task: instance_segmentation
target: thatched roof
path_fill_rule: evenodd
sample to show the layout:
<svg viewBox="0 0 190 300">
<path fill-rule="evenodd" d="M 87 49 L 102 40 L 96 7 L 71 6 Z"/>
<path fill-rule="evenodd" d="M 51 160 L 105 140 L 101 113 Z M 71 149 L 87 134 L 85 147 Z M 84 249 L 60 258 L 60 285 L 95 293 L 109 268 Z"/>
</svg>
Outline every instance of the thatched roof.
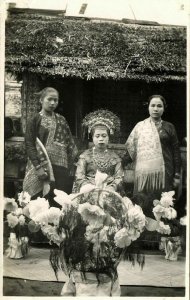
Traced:
<svg viewBox="0 0 190 300">
<path fill-rule="evenodd" d="M 173 80 L 184 81 L 186 73 L 186 28 L 173 26 L 149 26 L 125 24 L 121 23 L 95 22 L 88 20 L 67 19 L 62 16 L 51 17 L 39 15 L 24 14 L 12 15 L 6 23 L 6 70 L 17 73 L 25 71 L 41 74 L 66 77 L 89 79 L 97 78 L 110 79 L 137 79 L 149 81 L 158 81 Z"/>
</svg>

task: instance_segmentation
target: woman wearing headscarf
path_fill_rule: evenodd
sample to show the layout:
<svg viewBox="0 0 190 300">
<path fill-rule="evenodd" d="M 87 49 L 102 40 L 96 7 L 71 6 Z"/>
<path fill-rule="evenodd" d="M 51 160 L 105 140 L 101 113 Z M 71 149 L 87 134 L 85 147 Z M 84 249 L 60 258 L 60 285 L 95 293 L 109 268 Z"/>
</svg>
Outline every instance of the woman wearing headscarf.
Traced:
<svg viewBox="0 0 190 300">
<path fill-rule="evenodd" d="M 70 193 L 68 177 L 69 175 L 69 171 L 72 166 L 77 153 L 77 148 L 75 144 L 68 124 L 65 118 L 61 115 L 54 112 L 58 105 L 59 99 L 58 91 L 50 87 L 46 87 L 39 93 L 40 101 L 42 107 L 40 112 L 28 121 L 26 131 L 25 138 L 26 150 L 29 158 L 26 170 L 26 173 L 23 184 L 23 190 L 28 192 L 33 198 L 40 194 L 45 195 L 52 192 L 53 188 L 55 188 Z M 49 196 L 50 205 L 52 200 Z"/>
</svg>

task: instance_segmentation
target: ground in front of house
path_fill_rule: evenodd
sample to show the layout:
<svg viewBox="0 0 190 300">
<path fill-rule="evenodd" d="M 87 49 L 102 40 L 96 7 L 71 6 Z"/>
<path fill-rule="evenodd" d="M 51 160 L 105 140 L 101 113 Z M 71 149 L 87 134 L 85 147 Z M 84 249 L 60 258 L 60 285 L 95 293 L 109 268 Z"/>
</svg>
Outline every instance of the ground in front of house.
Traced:
<svg viewBox="0 0 190 300">
<path fill-rule="evenodd" d="M 29 280 L 14 278 L 4 278 L 3 285 L 4 285 L 3 290 L 3 295 L 6 296 L 60 296 L 61 291 L 63 287 L 63 282 L 45 282 L 39 281 Z M 167 287 L 133 286 L 125 286 L 121 285 L 121 296 L 140 297 L 177 297 L 185 297 L 185 288 L 181 287 L 173 287 L 171 288 Z"/>
<path fill-rule="evenodd" d="M 118 268 L 119 279 L 121 286 L 121 296 L 140 297 L 185 297 L 185 256 L 181 254 L 179 257 L 178 261 L 169 261 L 164 258 L 164 253 L 157 251 L 146 251 L 145 256 L 145 265 L 142 271 L 137 263 L 133 268 L 129 262 L 121 262 Z M 60 281 L 56 281 L 55 275 L 49 264 L 49 249 L 44 247 L 31 247 L 30 251 L 27 257 L 23 259 L 11 259 L 6 257 L 4 252 L 4 264 L 3 295 L 6 296 L 60 296 L 63 285 L 66 279 L 65 275 L 61 271 L 58 275 Z"/>
</svg>

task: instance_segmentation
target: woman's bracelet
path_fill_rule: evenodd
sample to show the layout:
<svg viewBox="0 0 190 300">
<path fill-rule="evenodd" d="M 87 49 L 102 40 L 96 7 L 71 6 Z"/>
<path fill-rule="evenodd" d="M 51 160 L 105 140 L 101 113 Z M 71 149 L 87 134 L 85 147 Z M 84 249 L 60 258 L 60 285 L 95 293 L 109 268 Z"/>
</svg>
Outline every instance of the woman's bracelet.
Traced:
<svg viewBox="0 0 190 300">
<path fill-rule="evenodd" d="M 38 165 L 34 168 L 37 170 L 39 170 L 41 167 L 41 165 Z"/>
</svg>

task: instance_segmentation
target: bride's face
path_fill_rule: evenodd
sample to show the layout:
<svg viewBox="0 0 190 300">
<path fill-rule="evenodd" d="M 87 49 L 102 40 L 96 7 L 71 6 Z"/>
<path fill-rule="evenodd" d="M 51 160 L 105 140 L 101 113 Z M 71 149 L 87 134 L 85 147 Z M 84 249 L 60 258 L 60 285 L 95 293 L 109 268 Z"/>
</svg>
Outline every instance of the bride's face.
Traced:
<svg viewBox="0 0 190 300">
<path fill-rule="evenodd" d="M 98 128 L 96 129 L 95 130 L 93 136 L 93 142 L 95 146 L 95 148 L 100 149 L 106 149 L 109 141 L 109 137 L 108 133 L 106 129 L 102 129 Z"/>
</svg>

